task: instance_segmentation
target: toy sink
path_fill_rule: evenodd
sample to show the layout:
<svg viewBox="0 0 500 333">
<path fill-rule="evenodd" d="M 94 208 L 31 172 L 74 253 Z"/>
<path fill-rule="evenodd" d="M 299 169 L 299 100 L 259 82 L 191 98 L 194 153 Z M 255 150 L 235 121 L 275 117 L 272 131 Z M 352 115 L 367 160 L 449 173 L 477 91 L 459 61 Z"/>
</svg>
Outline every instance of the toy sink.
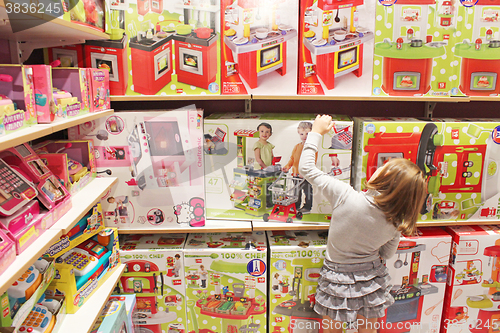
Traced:
<svg viewBox="0 0 500 333">
<path fill-rule="evenodd" d="M 477 50 L 474 44 L 464 43 L 460 43 L 455 45 L 455 55 L 465 58 L 477 59 L 484 60 L 496 60 L 500 59 L 500 47 L 496 47 L 497 43 L 489 44 L 483 44 L 479 50 Z"/>
<path fill-rule="evenodd" d="M 403 59 L 425 59 L 439 57 L 445 55 L 445 49 L 439 44 L 433 44 L 431 43 L 422 45 L 418 47 L 413 47 L 408 43 L 401 43 L 401 49 L 398 49 L 396 43 L 392 43 L 382 42 L 375 45 L 374 53 L 377 55 L 390 58 Z"/>
</svg>

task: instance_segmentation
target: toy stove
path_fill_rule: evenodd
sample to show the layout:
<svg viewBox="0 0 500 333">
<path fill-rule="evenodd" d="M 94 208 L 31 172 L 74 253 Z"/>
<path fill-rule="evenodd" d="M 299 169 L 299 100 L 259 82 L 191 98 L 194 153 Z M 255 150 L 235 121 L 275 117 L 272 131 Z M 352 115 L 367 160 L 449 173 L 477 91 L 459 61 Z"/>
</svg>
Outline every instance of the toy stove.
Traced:
<svg viewBox="0 0 500 333">
<path fill-rule="evenodd" d="M 128 38 L 125 33 L 121 39 L 115 40 L 93 40 L 87 41 L 84 47 L 85 51 L 85 61 L 86 67 L 105 69 L 109 69 L 109 86 L 111 95 L 125 95 L 128 85 L 129 72 L 128 68 L 127 45 Z"/>
<path fill-rule="evenodd" d="M 184 182 L 190 183 L 189 174 L 189 167 L 195 160 L 195 153 L 190 144 L 188 129 L 179 127 L 176 118 L 154 117 L 156 118 L 144 118 L 144 121 L 138 123 L 129 135 L 128 140 L 132 157 L 132 164 L 134 171 L 136 185 L 141 189 L 178 186 Z"/>
<path fill-rule="evenodd" d="M 358 78 L 362 76 L 363 62 L 363 45 L 374 38 L 374 34 L 367 29 L 357 26 L 357 14 L 356 7 L 364 4 L 364 0 L 341 0 L 337 1 L 327 0 L 319 0 L 315 6 L 308 6 L 304 20 L 307 30 L 304 34 L 304 44 L 311 54 L 306 55 L 306 62 L 316 63 L 314 72 L 318 75 L 329 90 L 335 88 L 335 78 L 351 73 L 355 74 Z M 338 24 L 333 28 L 329 28 L 334 25 L 334 13 L 336 10 L 337 16 L 341 10 L 350 9 L 350 23 L 349 28 L 340 27 Z"/>
<path fill-rule="evenodd" d="M 480 325 L 487 321 L 493 323 L 496 325 L 500 323 L 500 312 L 499 308 L 500 294 L 498 291 L 500 287 L 500 240 L 497 240 L 494 246 L 486 247 L 484 250 L 484 255 L 489 257 L 487 265 L 492 267 L 491 278 L 483 280 L 481 287 L 489 288 L 487 294 L 475 296 L 468 296 L 466 303 L 471 308 L 477 308 L 479 309 L 477 321 L 476 320 L 477 325 L 469 328 L 472 333 L 484 332 L 485 328 Z M 490 332 L 494 332 L 491 329 Z"/>
<path fill-rule="evenodd" d="M 208 38 L 198 38 L 194 32 L 186 35 L 174 34 L 176 58 L 175 56 L 177 80 L 180 82 L 207 89 L 210 83 L 216 81 L 217 67 L 217 43 L 218 35 L 212 32 Z"/>
<path fill-rule="evenodd" d="M 281 290 L 282 293 L 287 293 L 294 298 L 290 300 L 286 300 L 274 308 L 273 312 L 277 314 L 288 316 L 290 317 L 290 323 L 287 330 L 291 333 L 301 332 L 300 327 L 309 327 L 308 333 L 323 333 L 322 317 L 316 313 L 313 309 L 315 302 L 315 291 L 320 274 L 320 270 L 323 265 L 322 260 L 317 263 L 312 263 L 311 259 L 293 259 L 292 266 L 295 266 L 294 271 L 294 276 L 292 280 L 291 290 Z M 304 270 L 302 267 L 306 265 L 309 267 Z"/>
<path fill-rule="evenodd" d="M 460 90 L 465 94 L 475 96 L 496 96 L 500 94 L 500 83 L 499 79 L 500 71 L 500 38 L 499 31 L 500 27 L 499 8 L 500 4 L 500 0 L 478 0 L 474 7 L 474 17 L 472 35 L 472 40 L 464 39 L 463 43 L 455 44 L 455 55 L 462 57 L 460 79 Z"/>
<path fill-rule="evenodd" d="M 427 281 L 423 281 L 419 282 L 418 273 L 421 252 L 426 250 L 425 244 L 418 244 L 414 241 L 401 241 L 396 252 L 399 258 L 395 261 L 394 266 L 397 270 L 408 265 L 410 271 L 408 276 L 403 276 L 401 285 L 395 285 L 390 292 L 395 300 L 394 304 L 387 308 L 385 317 L 379 319 L 379 322 L 392 323 L 392 328 L 390 324 L 382 325 L 380 332 L 405 332 L 413 324 L 420 323 L 422 311 L 424 296 L 438 292 L 438 288 Z M 405 255 L 405 264 L 403 267 L 403 262 L 399 259 L 401 254 Z M 410 262 L 407 261 L 408 255 L 412 256 Z"/>
<path fill-rule="evenodd" d="M 375 45 L 374 55 L 383 56 L 383 69 L 382 88 L 388 95 L 417 96 L 427 93 L 431 89 L 432 62 L 433 58 L 443 56 L 447 42 L 432 42 L 432 36 L 427 34 L 429 6 L 435 5 L 435 0 L 398 0 L 393 6 L 394 13 L 393 28 L 393 40 L 386 39 L 382 42 Z M 406 36 L 399 36 L 401 31 L 406 31 Z"/>
<path fill-rule="evenodd" d="M 383 165 L 389 158 L 405 158 L 414 162 L 426 173 L 428 188 L 427 202 L 421 213 L 424 214 L 434 209 L 436 214 L 440 212 L 440 206 L 432 206 L 433 197 L 437 198 L 440 193 L 456 192 L 481 193 L 481 203 L 496 195 L 500 190 L 500 180 L 499 173 L 493 169 L 500 161 L 500 147 L 492 141 L 495 133 L 490 134 L 485 145 L 446 145 L 444 141 L 444 134 L 439 133 L 436 125 L 428 122 L 420 132 L 402 133 L 376 133 L 374 138 L 370 138 L 364 151 L 368 152 L 367 169 L 367 180 L 371 177 L 378 167 Z M 470 123 L 466 133 L 473 138 L 478 138 L 485 131 L 477 125 Z M 461 209 L 478 209 L 478 205 L 471 198 L 461 203 Z M 479 181 L 472 180 L 473 172 L 480 172 Z M 456 163 L 456 171 L 447 168 L 449 163 Z M 445 176 L 450 179 L 445 180 Z"/>
<path fill-rule="evenodd" d="M 226 48 L 224 52 L 226 59 L 226 77 L 239 74 L 246 82 L 251 89 L 258 88 L 258 77 L 276 71 L 283 77 L 287 71 L 287 41 L 297 37 L 297 30 L 287 24 L 277 24 L 276 16 L 280 6 L 285 6 L 285 0 L 264 0 L 262 1 L 238 1 L 237 5 L 227 2 L 225 9 L 225 19 L 228 30 L 225 33 L 224 43 Z M 268 22 L 263 26 L 256 26 L 254 20 L 255 15 L 259 16 L 261 12 L 265 18 L 261 21 Z M 260 35 L 260 31 L 265 31 L 264 35 Z M 231 35 L 228 31 L 234 31 Z M 244 24 L 239 24 L 240 20 Z"/>
<path fill-rule="evenodd" d="M 173 34 L 163 33 L 167 36 L 159 37 L 162 36 L 158 33 L 151 38 L 140 37 L 139 33 L 136 37 L 132 37 L 129 44 L 131 50 L 132 76 L 134 87 L 134 91 L 142 94 L 151 95 L 155 94 L 171 81 L 171 76 L 173 71 L 172 54 L 172 44 Z"/>
</svg>

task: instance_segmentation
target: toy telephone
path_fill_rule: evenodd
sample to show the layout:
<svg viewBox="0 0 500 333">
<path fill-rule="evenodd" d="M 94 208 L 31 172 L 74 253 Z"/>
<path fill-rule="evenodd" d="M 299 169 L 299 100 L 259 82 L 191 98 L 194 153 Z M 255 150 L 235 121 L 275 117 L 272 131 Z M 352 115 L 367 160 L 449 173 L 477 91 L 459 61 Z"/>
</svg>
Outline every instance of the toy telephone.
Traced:
<svg viewBox="0 0 500 333">
<path fill-rule="evenodd" d="M 12 286 L 7 289 L 11 312 L 13 318 L 17 312 L 23 303 L 24 304 L 27 300 L 29 300 L 42 281 L 42 276 L 38 270 L 33 264 L 26 271 L 18 280 L 14 282 Z"/>
<path fill-rule="evenodd" d="M 76 280 L 76 286 L 78 290 L 89 280 L 97 278 L 102 271 L 108 266 L 111 253 L 106 247 L 91 239 L 89 239 L 57 259 L 55 261 L 61 263 L 63 262 L 73 266 Z"/>
<path fill-rule="evenodd" d="M 47 307 L 43 305 L 38 303 L 29 314 L 22 324 L 19 328 L 18 332 L 41 333 L 50 333 L 54 327 L 55 323 L 55 316 L 51 313 Z"/>
<path fill-rule="evenodd" d="M 0 159 L 0 215 L 8 216 L 13 214 L 18 210 L 29 202 L 38 195 L 37 189 L 22 175 L 19 169 L 8 165 L 4 160 Z"/>
</svg>

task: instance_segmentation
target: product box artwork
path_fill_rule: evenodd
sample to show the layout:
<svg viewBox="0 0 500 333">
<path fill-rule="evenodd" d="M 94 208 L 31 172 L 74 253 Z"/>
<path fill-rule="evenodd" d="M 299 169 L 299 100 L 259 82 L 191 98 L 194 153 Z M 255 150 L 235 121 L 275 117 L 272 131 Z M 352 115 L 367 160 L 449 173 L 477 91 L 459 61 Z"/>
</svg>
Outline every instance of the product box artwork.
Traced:
<svg viewBox="0 0 500 333">
<path fill-rule="evenodd" d="M 452 236 L 452 248 L 450 262 L 450 267 L 444 306 L 443 318 L 440 332 L 461 332 L 466 333 L 497 332 L 500 318 L 500 311 L 498 307 L 499 295 L 498 288 L 500 284 L 498 272 L 499 268 L 500 230 L 499 226 L 455 226 L 446 228 Z"/>
<path fill-rule="evenodd" d="M 175 228 L 189 226 L 203 226 L 205 222 L 202 127 L 203 111 L 192 108 L 172 111 L 152 112 L 122 112 L 69 129 L 69 137 L 76 139 L 93 139 L 98 176 L 108 176 L 117 177 L 120 181 L 105 196 L 102 201 L 106 225 L 124 229 Z"/>
<path fill-rule="evenodd" d="M 270 264 L 269 271 L 270 281 L 268 295 L 269 313 L 268 322 L 269 332 L 291 332 L 307 330 L 311 332 L 320 332 L 323 317 L 317 314 L 313 309 L 315 302 L 315 295 L 320 272 L 325 256 L 328 231 L 286 231 L 267 232 L 269 247 Z"/>
<path fill-rule="evenodd" d="M 267 308 L 266 300 L 267 294 L 267 245 L 265 232 L 244 233 L 219 233 L 189 234 L 184 250 L 184 257 L 188 324 L 187 332 L 244 332 L 263 333 L 267 332 L 266 314 Z"/>
<path fill-rule="evenodd" d="M 364 190 L 364 182 L 372 176 L 376 169 L 392 158 L 406 158 L 417 164 L 425 173 L 428 194 L 419 219 L 421 221 L 482 221 L 496 221 L 500 219 L 499 201 L 500 197 L 500 175 L 498 166 L 500 162 L 500 120 L 494 119 L 485 120 L 479 119 L 432 119 L 432 121 L 422 121 L 412 118 L 355 118 L 355 138 L 353 178 L 353 186 L 358 190 Z"/>
<path fill-rule="evenodd" d="M 152 332 L 169 332 L 173 329 L 186 326 L 186 309 L 184 271 L 183 262 L 184 258 L 183 249 L 187 234 L 179 234 L 132 235 L 124 235 L 120 242 L 120 259 L 125 265 L 125 271 L 120 278 L 120 292 L 136 295 L 138 313 L 133 318 L 134 323 L 140 326 L 141 330 Z"/>
<path fill-rule="evenodd" d="M 304 142 L 312 127 L 313 116 L 294 114 L 269 114 L 253 114 L 249 117 L 243 114 L 212 114 L 204 122 L 205 140 L 205 165 L 207 204 L 207 216 L 211 218 L 238 220 L 295 222 L 299 221 L 328 223 L 330 219 L 331 207 L 326 198 L 298 174 L 298 164 Z M 345 182 L 350 180 L 352 136 L 352 120 L 346 116 L 333 116 L 335 125 L 331 131 L 324 136 L 318 152 L 316 165 L 325 172 Z"/>
</svg>

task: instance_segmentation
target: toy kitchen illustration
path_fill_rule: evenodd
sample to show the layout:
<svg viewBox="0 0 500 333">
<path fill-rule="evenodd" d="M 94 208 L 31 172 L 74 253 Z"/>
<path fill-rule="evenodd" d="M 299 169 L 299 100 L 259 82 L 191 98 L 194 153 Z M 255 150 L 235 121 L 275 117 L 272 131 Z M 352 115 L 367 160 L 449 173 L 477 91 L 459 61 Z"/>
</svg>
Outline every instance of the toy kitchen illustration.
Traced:
<svg viewBox="0 0 500 333">
<path fill-rule="evenodd" d="M 461 58 L 459 88 L 462 93 L 471 96 L 498 96 L 500 93 L 500 83 L 499 79 L 500 71 L 500 21 L 499 17 L 500 9 L 500 1 L 496 0 L 478 0 L 475 5 L 470 8 L 466 7 L 464 14 L 466 22 L 473 22 L 471 30 L 469 25 L 461 29 L 462 31 L 463 42 L 455 45 L 455 55 Z M 458 91 L 452 91 L 452 93 L 458 93 Z"/>
<path fill-rule="evenodd" d="M 287 42 L 297 37 L 297 29 L 293 27 L 297 22 L 291 22 L 292 15 L 287 15 L 290 5 L 290 1 L 280 0 L 243 0 L 231 1 L 225 0 L 224 13 L 225 24 L 224 39 L 225 46 L 223 50 L 226 60 L 222 70 L 226 76 L 239 75 L 252 90 L 259 86 L 258 78 L 276 71 L 282 76 L 287 75 Z"/>
<path fill-rule="evenodd" d="M 358 7 L 364 4 L 364 0 L 319 0 L 314 3 L 307 7 L 304 14 L 304 25 L 303 42 L 306 49 L 305 52 L 310 52 L 311 63 L 304 63 L 304 76 L 309 77 L 316 74 L 328 90 L 334 89 L 336 79 L 351 72 L 359 78 L 363 73 L 363 45 L 374 38 L 373 32 L 360 25 Z"/>
</svg>

